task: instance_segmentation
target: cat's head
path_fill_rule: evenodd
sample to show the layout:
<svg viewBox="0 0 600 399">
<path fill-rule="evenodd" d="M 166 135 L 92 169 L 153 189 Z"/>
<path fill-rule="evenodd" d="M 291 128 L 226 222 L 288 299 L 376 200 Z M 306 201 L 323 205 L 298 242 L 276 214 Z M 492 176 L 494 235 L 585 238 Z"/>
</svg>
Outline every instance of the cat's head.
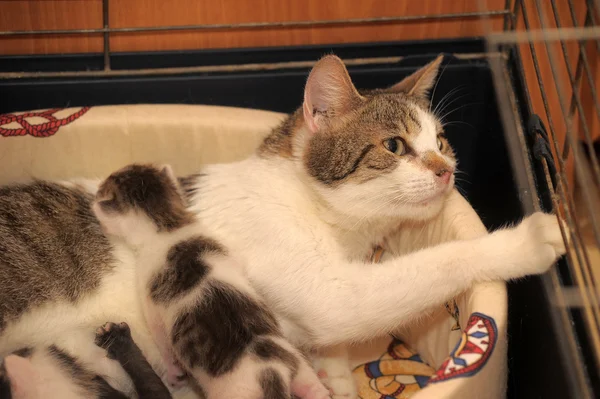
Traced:
<svg viewBox="0 0 600 399">
<path fill-rule="evenodd" d="M 355 88 L 343 63 L 338 57 L 330 55 L 321 59 L 313 68 L 306 83 L 301 121 L 294 134 L 294 153 L 301 167 L 308 175 L 316 190 L 329 205 L 344 215 L 365 218 L 394 218 L 418 220 L 428 219 L 440 212 L 444 200 L 454 187 L 455 155 L 444 135 L 443 125 L 430 109 L 430 92 L 436 80 L 443 57 L 441 56 L 393 86 L 383 89 L 361 92 Z"/>
<path fill-rule="evenodd" d="M 192 215 L 188 212 L 176 178 L 170 166 L 155 167 L 151 165 L 131 164 L 115 172 L 102 182 L 97 192 L 92 208 L 106 234 L 128 239 L 137 234 L 142 234 L 149 229 L 155 231 L 171 231 L 191 223 L 193 219 Z"/>
</svg>

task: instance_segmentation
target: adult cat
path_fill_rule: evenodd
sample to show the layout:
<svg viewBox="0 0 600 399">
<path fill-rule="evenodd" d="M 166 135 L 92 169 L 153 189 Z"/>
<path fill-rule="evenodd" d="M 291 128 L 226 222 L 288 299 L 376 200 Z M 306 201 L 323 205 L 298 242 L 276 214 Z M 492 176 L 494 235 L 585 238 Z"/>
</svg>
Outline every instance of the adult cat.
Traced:
<svg viewBox="0 0 600 399">
<path fill-rule="evenodd" d="M 374 247 L 403 222 L 423 223 L 436 217 L 453 189 L 454 158 L 448 142 L 443 138 L 441 123 L 429 110 L 428 93 L 436 79 L 441 57 L 389 89 L 360 93 L 354 87 L 341 60 L 331 55 L 317 62 L 307 81 L 303 106 L 272 132 L 254 156 L 237 163 L 207 166 L 200 175 L 183 178 L 191 206 L 211 235 L 247 261 L 249 280 L 283 321 L 287 337 L 302 346 L 320 350 L 322 356 L 317 365 L 326 383 L 338 398 L 356 396 L 343 349 L 348 342 L 370 339 L 410 322 L 415 316 L 447 300 L 479 281 L 503 280 L 545 272 L 564 251 L 556 216 L 535 214 L 514 228 L 502 230 L 481 238 L 444 244 L 373 266 L 364 262 Z M 90 214 L 89 203 L 94 186 L 64 188 L 44 182 L 0 191 L 0 244 L 12 251 L 0 254 L 0 323 L 6 323 L 0 339 L 0 352 L 68 330 L 70 323 L 94 326 L 111 319 L 125 320 L 131 327 L 136 341 L 155 368 L 164 372 L 132 292 L 134 277 L 132 256 L 117 242 L 107 242 Z M 52 249 L 48 237 L 57 237 L 58 249 Z M 55 262 L 53 256 L 60 256 L 71 262 Z M 42 235 L 31 224 L 43 226 Z"/>
</svg>

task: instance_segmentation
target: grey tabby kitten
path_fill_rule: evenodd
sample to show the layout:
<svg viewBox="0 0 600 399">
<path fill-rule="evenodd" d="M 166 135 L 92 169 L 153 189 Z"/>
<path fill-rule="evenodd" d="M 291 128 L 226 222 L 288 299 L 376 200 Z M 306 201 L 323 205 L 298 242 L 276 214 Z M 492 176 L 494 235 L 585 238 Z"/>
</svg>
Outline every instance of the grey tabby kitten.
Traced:
<svg viewBox="0 0 600 399">
<path fill-rule="evenodd" d="M 72 187 L 45 181 L 35 181 L 31 183 L 0 187 L 0 354 L 11 349 L 2 346 L 6 337 L 2 333 L 9 323 L 15 322 L 28 311 L 50 302 L 60 302 L 76 305 L 86 296 L 98 290 L 104 276 L 111 273 L 117 263 L 112 254 L 112 246 L 102 232 L 99 224 L 90 208 L 93 195 L 80 187 Z"/>
<path fill-rule="evenodd" d="M 7 356 L 0 361 L 0 399 L 35 399 L 50 398 L 73 399 L 126 399 L 130 396 L 112 387 L 107 380 L 108 376 L 99 375 L 78 358 L 56 345 L 51 345 L 47 347 L 23 348 Z M 133 383 L 136 397 L 140 399 L 170 399 L 171 395 L 161 380 L 154 372 L 131 337 L 129 326 L 125 323 L 107 323 L 96 331 L 95 343 L 106 351 L 107 357 L 118 362 L 129 375 Z"/>
<path fill-rule="evenodd" d="M 187 209 L 176 178 L 168 166 L 158 169 L 152 166 L 133 164 L 113 173 L 100 186 L 93 209 L 104 230 L 107 234 L 124 240 L 136 253 L 136 287 L 143 305 L 143 311 L 155 342 L 162 352 L 164 361 L 170 365 L 180 365 L 193 376 L 209 398 L 262 398 L 266 399 L 289 398 L 291 393 L 301 398 L 310 399 L 329 398 L 329 394 L 301 353 L 284 339 L 277 319 L 250 285 L 245 277 L 243 263 L 233 257 L 223 245 L 204 234 L 205 230 Z M 182 373 L 171 369 L 174 383 Z"/>
</svg>

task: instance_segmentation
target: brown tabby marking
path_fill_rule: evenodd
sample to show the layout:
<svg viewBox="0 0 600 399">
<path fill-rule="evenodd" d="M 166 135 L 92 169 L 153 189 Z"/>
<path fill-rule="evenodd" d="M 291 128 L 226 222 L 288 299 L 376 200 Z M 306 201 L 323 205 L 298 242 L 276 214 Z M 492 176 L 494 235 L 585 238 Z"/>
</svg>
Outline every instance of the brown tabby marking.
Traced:
<svg viewBox="0 0 600 399">
<path fill-rule="evenodd" d="M 197 186 L 200 178 L 205 175 L 201 173 L 197 173 L 193 174 L 183 177 L 179 177 L 178 180 L 179 185 L 183 193 L 183 196 L 188 206 L 197 191 Z"/>
<path fill-rule="evenodd" d="M 201 302 L 194 308 L 179 315 L 174 323 L 171 336 L 173 348 L 188 369 L 200 367 L 213 377 L 219 376 L 233 369 L 253 340 L 262 335 L 269 335 L 278 334 L 279 330 L 276 319 L 263 306 L 228 284 L 213 281 L 207 288 Z"/>
<path fill-rule="evenodd" d="M 30 357 L 33 352 L 33 348 L 27 347 L 25 347 L 13 352 L 13 354 L 14 354 L 20 357 L 24 357 L 25 358 Z"/>
<path fill-rule="evenodd" d="M 277 155 L 287 158 L 291 158 L 293 154 L 292 141 L 294 132 L 301 128 L 303 122 L 302 109 L 300 108 L 290 115 L 275 128 L 272 131 L 269 136 L 266 137 L 258 150 L 258 154 L 262 156 Z"/>
<path fill-rule="evenodd" d="M 265 399 L 290 399 L 289 394 L 288 394 L 284 383 L 280 375 L 275 370 L 271 368 L 267 368 L 261 372 L 260 379 L 260 383 Z"/>
<path fill-rule="evenodd" d="M 160 231 L 171 231 L 184 226 L 193 222 L 193 216 L 187 212 L 183 199 L 169 176 L 163 173 L 155 173 L 155 169 L 150 169 L 143 165 L 133 164 L 114 173 L 103 182 L 98 192 L 99 205 L 107 212 L 125 213 L 130 210 L 141 209 L 156 225 Z"/>
<path fill-rule="evenodd" d="M 291 370 L 293 374 L 296 374 L 299 366 L 299 361 L 294 355 L 269 338 L 261 338 L 254 343 L 253 348 L 253 353 L 261 359 L 267 361 L 276 360 L 282 363 Z"/>
<path fill-rule="evenodd" d="M 363 94 L 365 101 L 361 107 L 349 115 L 340 126 L 336 126 L 314 135 L 305 153 L 305 164 L 310 174 L 318 180 L 329 185 L 337 185 L 349 181 L 360 183 L 370 180 L 384 173 L 394 170 L 399 159 L 397 155 L 389 152 L 383 145 L 384 140 L 396 137 L 402 137 L 409 147 L 411 138 L 419 132 L 421 127 L 416 114 L 414 103 L 406 96 L 402 94 L 396 94 L 371 92 Z"/>
<path fill-rule="evenodd" d="M 78 385 L 93 398 L 96 394 L 99 399 L 127 399 L 126 395 L 116 390 L 109 385 L 104 378 L 95 374 L 84 368 L 77 359 L 57 347 L 53 345 L 48 348 L 49 355 L 53 356 L 64 373 L 68 376 Z"/>
<path fill-rule="evenodd" d="M 154 278 L 150 285 L 150 296 L 155 303 L 167 303 L 178 298 L 187 293 L 201 282 L 210 270 L 210 266 L 205 261 L 204 256 L 211 254 L 225 254 L 225 250 L 220 244 L 213 240 L 205 237 L 198 236 L 175 244 L 169 251 L 167 255 L 167 264 L 163 270 Z"/>
<path fill-rule="evenodd" d="M 43 181 L 36 181 L 29 184 L 13 185 L 0 188 L 0 329 L 10 320 L 15 319 L 30 308 L 51 300 L 63 299 L 74 303 L 84 296 L 93 293 L 100 283 L 103 276 L 110 272 L 113 266 L 110 246 L 90 208 L 92 196 L 82 191 L 57 184 Z"/>
</svg>

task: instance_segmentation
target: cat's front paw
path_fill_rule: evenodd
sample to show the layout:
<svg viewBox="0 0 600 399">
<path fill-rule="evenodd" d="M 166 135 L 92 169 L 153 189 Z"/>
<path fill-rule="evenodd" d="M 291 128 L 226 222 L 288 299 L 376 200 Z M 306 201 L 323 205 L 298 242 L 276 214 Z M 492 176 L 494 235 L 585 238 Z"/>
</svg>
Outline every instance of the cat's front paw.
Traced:
<svg viewBox="0 0 600 399">
<path fill-rule="evenodd" d="M 117 359 L 120 353 L 124 352 L 132 342 L 131 332 L 129 326 L 123 322 L 117 325 L 116 323 L 108 322 L 96 330 L 95 344 L 107 351 L 107 356 L 111 359 Z"/>
<path fill-rule="evenodd" d="M 347 361 L 342 361 L 337 358 L 319 358 L 314 360 L 314 366 L 321 381 L 329 391 L 332 399 L 356 399 L 358 396 L 355 382 L 351 371 Z"/>
<path fill-rule="evenodd" d="M 530 267 L 529 274 L 541 274 L 547 271 L 557 260 L 561 256 L 565 254 L 566 250 L 565 244 L 562 236 L 558 219 L 555 215 L 536 212 L 523 220 L 523 222 L 516 228 L 521 232 L 523 253 L 519 254 L 528 260 L 527 265 Z"/>
</svg>

